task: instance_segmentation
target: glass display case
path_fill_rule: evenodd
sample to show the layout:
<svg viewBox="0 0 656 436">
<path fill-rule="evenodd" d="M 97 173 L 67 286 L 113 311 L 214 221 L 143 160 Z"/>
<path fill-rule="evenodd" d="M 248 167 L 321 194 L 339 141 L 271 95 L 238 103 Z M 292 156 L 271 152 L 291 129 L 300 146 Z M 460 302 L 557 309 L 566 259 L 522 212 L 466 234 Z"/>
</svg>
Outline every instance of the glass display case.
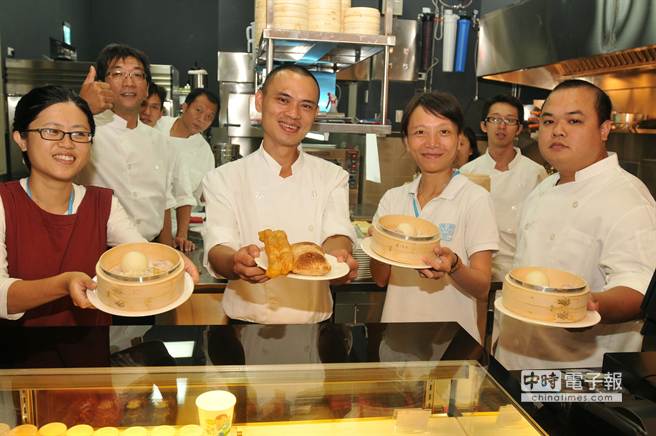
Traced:
<svg viewBox="0 0 656 436">
<path fill-rule="evenodd" d="M 68 426 L 87 424 L 96 429 L 109 426 L 124 430 L 139 425 L 154 435 L 153 427 L 163 425 L 175 426 L 181 436 L 183 426 L 199 423 L 194 399 L 203 392 L 216 389 L 230 390 L 237 398 L 232 434 L 252 435 L 395 434 L 411 433 L 460 435 L 515 434 L 520 435 L 545 434 L 476 361 L 442 361 L 438 362 L 386 362 L 278 365 L 145 367 L 0 370 L 1 417 L 9 427 L 30 423 L 38 427 L 53 422 L 61 422 Z"/>
</svg>

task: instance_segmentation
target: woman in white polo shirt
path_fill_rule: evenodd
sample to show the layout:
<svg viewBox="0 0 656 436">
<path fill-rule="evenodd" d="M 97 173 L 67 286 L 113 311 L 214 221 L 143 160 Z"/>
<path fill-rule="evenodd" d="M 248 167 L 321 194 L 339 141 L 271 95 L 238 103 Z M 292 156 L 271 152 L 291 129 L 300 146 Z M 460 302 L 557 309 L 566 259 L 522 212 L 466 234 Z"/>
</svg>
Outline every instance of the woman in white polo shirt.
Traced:
<svg viewBox="0 0 656 436">
<path fill-rule="evenodd" d="M 401 129 L 404 143 L 415 161 L 421 173 L 414 181 L 388 191 L 383 195 L 374 219 L 390 214 L 410 215 L 428 220 L 437 225 L 441 233 L 441 247 L 436 250 L 437 259 L 425 259 L 431 269 L 417 270 L 387 265 L 372 259 L 371 264 L 372 275 L 379 286 L 388 286 L 381 322 L 423 322 L 454 321 L 459 323 L 469 334 L 480 342 L 483 320 L 477 325 L 477 306 L 483 307 L 490 287 L 492 252 L 498 249 L 498 234 L 490 196 L 487 191 L 451 169 L 457 154 L 464 116 L 459 104 L 451 94 L 434 92 L 415 96 L 409 103 L 402 118 Z"/>
</svg>

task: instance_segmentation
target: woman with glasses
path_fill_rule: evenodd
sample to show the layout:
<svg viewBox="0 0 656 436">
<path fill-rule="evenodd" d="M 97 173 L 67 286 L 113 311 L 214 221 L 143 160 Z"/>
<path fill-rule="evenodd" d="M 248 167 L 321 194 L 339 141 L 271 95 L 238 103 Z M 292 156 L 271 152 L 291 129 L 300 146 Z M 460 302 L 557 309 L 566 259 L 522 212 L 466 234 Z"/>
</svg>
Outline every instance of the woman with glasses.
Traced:
<svg viewBox="0 0 656 436">
<path fill-rule="evenodd" d="M 33 89 L 18 102 L 13 125 L 13 138 L 22 151 L 30 176 L 20 180 L 0 184 L 0 317 L 25 325 L 101 325 L 110 323 L 111 316 L 93 309 L 86 296 L 86 288 L 96 288 L 92 280 L 97 260 L 107 247 L 118 243 L 144 241 L 123 208 L 109 189 L 73 184 L 73 179 L 89 161 L 95 129 L 94 119 L 86 102 L 67 89 L 55 86 L 47 86 Z"/>
<path fill-rule="evenodd" d="M 489 192 L 453 170 L 459 147 L 459 139 L 463 125 L 463 113 L 458 101 L 450 94 L 434 92 L 415 96 L 407 106 L 402 119 L 401 128 L 404 144 L 420 170 L 420 175 L 408 184 L 388 190 L 381 199 L 374 220 L 386 215 L 395 214 L 415 216 L 432 222 L 439 228 L 441 236 L 440 247 L 435 250 L 435 258 L 424 260 L 430 268 L 422 269 L 403 268 L 371 260 L 372 275 L 379 286 L 388 286 L 381 322 L 421 322 L 456 321 L 474 338 L 480 342 L 484 320 L 477 317 L 477 309 L 485 306 L 490 285 L 492 252 L 498 248 L 498 236 Z"/>
</svg>

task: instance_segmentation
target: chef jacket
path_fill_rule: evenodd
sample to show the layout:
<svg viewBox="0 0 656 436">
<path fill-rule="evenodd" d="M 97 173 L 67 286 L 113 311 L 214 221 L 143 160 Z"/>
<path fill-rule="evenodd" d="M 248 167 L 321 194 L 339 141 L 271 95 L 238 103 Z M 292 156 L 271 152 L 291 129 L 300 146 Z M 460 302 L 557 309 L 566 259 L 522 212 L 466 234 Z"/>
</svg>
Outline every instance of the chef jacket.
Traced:
<svg viewBox="0 0 656 436">
<path fill-rule="evenodd" d="M 514 266 L 539 266 L 560 269 L 579 275 L 586 280 L 592 292 L 603 291 L 618 286 L 625 286 L 642 293 L 646 292 L 656 264 L 656 208 L 654 200 L 642 182 L 619 166 L 616 154 L 610 154 L 606 158 L 576 172 L 574 182 L 556 185 L 560 175 L 555 174 L 544 180 L 528 197 L 520 221 L 517 249 Z M 589 329 L 570 331 L 562 328 L 543 327 L 521 322 L 503 315 L 496 357 L 508 369 L 558 368 L 573 367 L 578 368 L 601 367 L 604 352 L 639 351 L 642 343 L 641 320 L 614 324 L 599 324 Z"/>
<path fill-rule="evenodd" d="M 182 166 L 184 171 L 188 176 L 192 191 L 197 205 L 201 203 L 202 185 L 201 183 L 204 176 L 211 170 L 215 168 L 215 159 L 210 145 L 200 133 L 191 136 L 187 138 L 178 138 L 170 135 L 170 131 L 177 118 L 168 116 L 162 116 L 155 127 L 158 130 L 168 138 L 170 142 L 176 149 L 180 157 Z M 189 203 L 183 204 L 176 204 L 176 207 L 184 205 Z"/>
<path fill-rule="evenodd" d="M 435 224 L 440 232 L 440 245 L 449 248 L 458 255 L 464 265 L 469 265 L 469 257 L 475 253 L 481 251 L 498 249 L 498 234 L 490 194 L 483 188 L 475 184 L 462 175 L 454 175 L 440 195 L 427 202 L 419 213 L 419 217 Z M 417 270 L 392 266 L 381 322 L 427 322 L 454 321 L 459 323 L 472 337 L 481 342 L 481 336 L 477 326 L 476 299 L 457 287 L 448 274 L 438 280 L 419 277 Z M 414 207 L 418 207 L 417 192 L 421 175 L 413 181 L 405 185 L 388 190 L 381 199 L 373 221 L 390 214 L 415 216 Z"/>
<path fill-rule="evenodd" d="M 141 236 L 130 218 L 115 196 L 113 195 L 110 214 L 107 224 L 107 245 L 114 246 L 122 243 L 131 242 L 145 242 L 145 239 Z M 6 227 L 5 220 L 5 211 L 2 199 L 0 199 L 0 318 L 14 320 L 21 318 L 23 313 L 8 314 L 7 309 L 7 300 L 8 290 L 11 284 L 20 279 L 8 277 L 7 249 L 5 242 Z M 73 185 L 74 190 L 73 213 L 76 213 L 77 209 L 83 200 L 86 190 L 85 186 Z M 20 184 L 25 190 L 27 179 L 21 179 Z"/>
<path fill-rule="evenodd" d="M 492 265 L 493 281 L 502 282 L 506 274 L 511 268 L 515 251 L 517 228 L 522 204 L 531 191 L 547 176 L 545 169 L 534 161 L 522 155 L 520 148 L 514 147 L 516 154 L 514 158 L 508 165 L 508 171 L 502 171 L 495 169 L 496 162 L 487 152 L 474 160 L 462 166 L 459 171 L 463 173 L 481 174 L 490 176 L 490 189 L 500 240 L 499 249 L 494 255 Z"/>
<path fill-rule="evenodd" d="M 355 241 L 355 233 L 349 217 L 348 200 L 348 174 L 335 164 L 302 152 L 292 166 L 292 175 L 285 178 L 279 176 L 281 166 L 261 146 L 257 151 L 239 160 L 228 163 L 212 170 L 203 180 L 203 193 L 206 203 L 206 221 L 203 232 L 204 246 L 204 264 L 211 274 L 218 277 L 209 264 L 208 253 L 214 245 L 226 245 L 236 250 L 251 243 L 263 247 L 258 238 L 258 232 L 265 229 L 284 230 L 290 243 L 310 241 L 320 245 L 330 236 L 343 235 Z M 226 288 L 222 302 L 224 310 L 230 318 L 266 324 L 315 323 L 326 319 L 332 314 L 332 299 L 327 281 L 306 281 L 279 277 L 260 284 L 252 284 L 243 280 L 230 280 Z"/>
<path fill-rule="evenodd" d="M 163 230 L 164 210 L 179 204 L 194 204 L 193 198 L 187 177 L 182 168 L 176 151 L 158 131 L 138 121 L 135 129 L 129 129 L 125 120 L 109 110 L 95 116 L 96 129 L 89 162 L 76 179 L 79 184 L 94 185 L 112 189 L 144 238 L 151 241 Z"/>
</svg>

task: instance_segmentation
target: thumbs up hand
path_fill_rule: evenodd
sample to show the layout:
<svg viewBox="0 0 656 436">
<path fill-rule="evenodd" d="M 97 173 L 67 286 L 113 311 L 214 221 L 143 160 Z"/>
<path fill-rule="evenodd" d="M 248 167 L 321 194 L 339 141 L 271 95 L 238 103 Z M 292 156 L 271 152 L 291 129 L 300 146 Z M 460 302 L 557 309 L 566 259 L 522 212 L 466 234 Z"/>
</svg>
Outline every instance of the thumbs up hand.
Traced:
<svg viewBox="0 0 656 436">
<path fill-rule="evenodd" d="M 109 84 L 101 81 L 96 81 L 96 71 L 94 66 L 90 66 L 89 71 L 84 81 L 80 90 L 80 97 L 88 103 L 93 114 L 97 114 L 113 107 L 114 96 Z"/>
</svg>

